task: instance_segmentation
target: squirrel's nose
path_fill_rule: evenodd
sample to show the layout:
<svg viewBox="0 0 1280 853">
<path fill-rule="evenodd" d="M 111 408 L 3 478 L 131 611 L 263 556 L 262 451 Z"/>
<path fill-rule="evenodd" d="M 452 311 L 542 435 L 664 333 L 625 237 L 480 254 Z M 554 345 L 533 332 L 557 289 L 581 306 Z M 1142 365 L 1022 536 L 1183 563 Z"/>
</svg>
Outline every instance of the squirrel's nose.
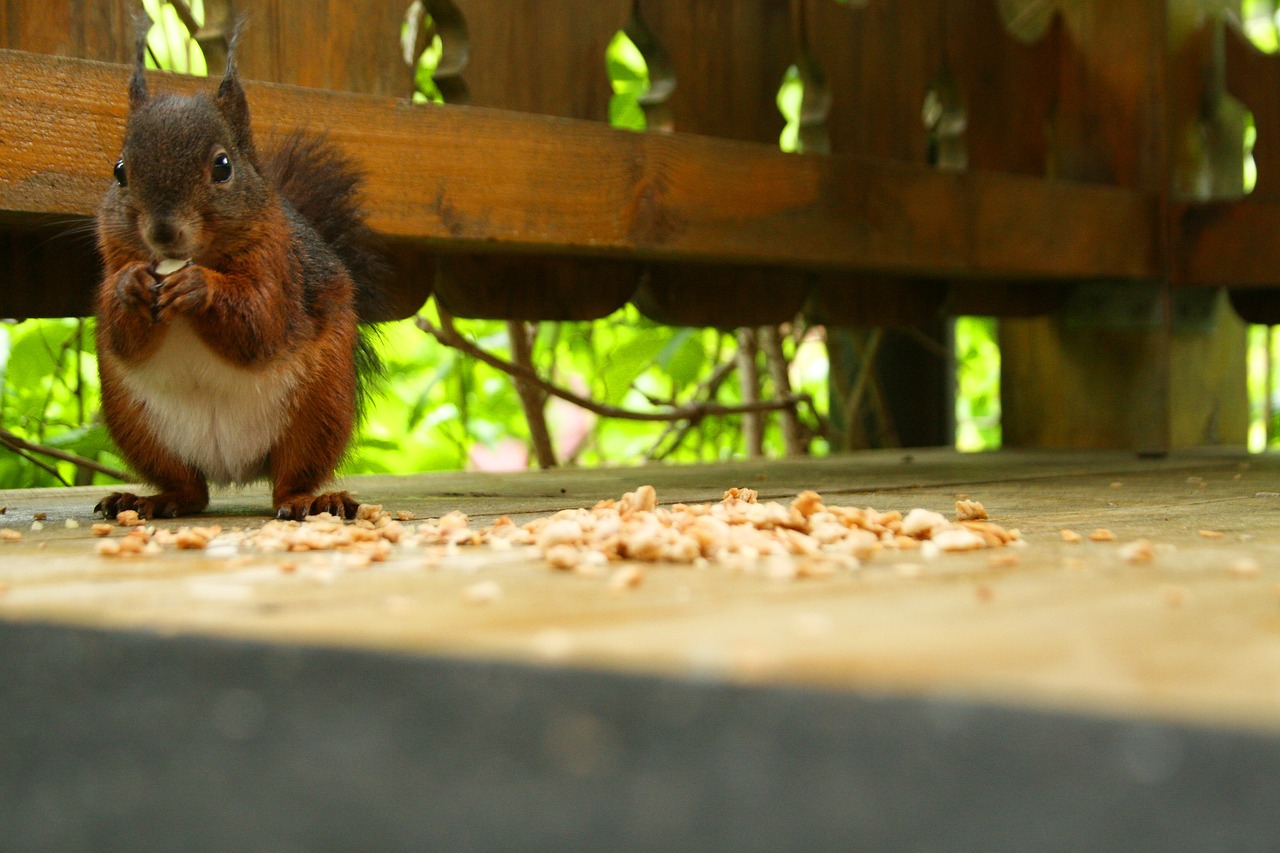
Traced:
<svg viewBox="0 0 1280 853">
<path fill-rule="evenodd" d="M 184 236 L 183 229 L 173 220 L 166 218 L 159 218 L 153 221 L 150 231 L 151 242 L 157 248 L 162 249 L 170 247 L 181 242 Z"/>
</svg>

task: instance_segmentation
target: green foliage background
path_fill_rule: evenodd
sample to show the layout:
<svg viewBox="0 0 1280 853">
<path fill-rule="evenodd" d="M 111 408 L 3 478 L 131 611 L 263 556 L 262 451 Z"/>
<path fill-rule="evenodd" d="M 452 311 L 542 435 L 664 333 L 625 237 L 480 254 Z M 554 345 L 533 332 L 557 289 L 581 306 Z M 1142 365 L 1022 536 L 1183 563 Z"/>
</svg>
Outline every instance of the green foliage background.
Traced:
<svg viewBox="0 0 1280 853">
<path fill-rule="evenodd" d="M 477 448 L 498 452 L 515 440 L 528 447 L 528 426 L 512 383 L 506 375 L 439 344 L 409 321 L 382 325 L 378 347 L 387 366 L 387 381 L 354 448 L 345 473 L 383 472 L 398 473 L 468 467 Z M 735 352 L 734 336 L 718 330 L 675 328 L 649 322 L 630 306 L 596 323 L 542 323 L 534 349 L 535 364 L 544 376 L 603 402 L 639 409 L 690 400 L 708 375 Z M 67 450 L 116 468 L 125 467 L 96 418 L 98 395 L 93 319 L 58 319 L 0 323 L 0 425 L 29 441 Z M 581 431 L 582 438 L 566 461 L 579 464 L 628 463 L 656 457 L 685 462 L 730 458 L 743 452 L 742 428 L 738 418 L 707 419 L 675 441 L 675 433 L 658 423 L 587 419 L 567 407 L 551 405 L 548 413 L 553 435 Z M 999 346 L 994 318 L 961 317 L 954 323 L 957 366 L 957 446 L 966 451 L 1000 446 Z M 643 131 L 646 119 L 637 99 L 650 85 L 644 58 L 621 32 L 610 45 L 604 62 L 614 90 L 609 119 L 617 127 Z M 172 8 L 161 0 L 143 0 L 156 25 L 149 37 L 150 64 L 191 74 L 206 74 L 203 57 Z M 0 451 L 0 488 L 108 481 L 72 465 Z M 826 411 L 828 375 L 820 328 L 785 344 L 794 389 L 813 395 L 817 411 Z M 1262 417 L 1267 372 L 1280 355 L 1279 341 L 1264 328 L 1251 330 L 1250 377 L 1255 409 L 1254 449 L 1265 442 Z M 793 68 L 780 83 L 778 106 L 787 122 L 779 145 L 794 151 L 802 84 Z M 1244 0 L 1247 29 L 1263 47 L 1277 48 L 1274 0 Z M 463 320 L 457 327 L 481 347 L 509 357 L 506 323 Z M 440 101 L 432 76 L 442 51 L 439 36 L 431 36 L 415 68 L 419 102 Z M 765 452 L 780 456 L 785 448 L 776 422 L 766 429 Z M 737 381 L 723 382 L 716 399 L 732 403 L 741 399 Z M 203 0 L 192 0 L 191 8 L 198 21 L 203 18 Z M 811 444 L 812 453 L 828 451 L 820 437 Z M 433 303 L 422 310 L 435 323 Z"/>
</svg>

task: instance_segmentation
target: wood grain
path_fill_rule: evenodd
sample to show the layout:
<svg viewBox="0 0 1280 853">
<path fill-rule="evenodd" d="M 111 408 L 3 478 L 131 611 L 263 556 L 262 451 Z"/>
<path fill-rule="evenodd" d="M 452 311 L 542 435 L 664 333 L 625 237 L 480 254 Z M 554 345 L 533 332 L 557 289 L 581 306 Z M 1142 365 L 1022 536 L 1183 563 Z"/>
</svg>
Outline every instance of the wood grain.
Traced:
<svg viewBox="0 0 1280 853">
<path fill-rule="evenodd" d="M 457 107 L 417 107 L 402 101 L 254 83 L 248 87 L 259 135 L 274 136 L 300 126 L 327 130 L 366 167 L 373 225 L 386 235 L 434 247 L 547 251 L 674 259 L 682 258 L 819 267 L 927 270 L 962 275 L 1149 275 L 1152 203 L 1140 193 L 994 174 L 940 175 L 924 167 L 854 159 L 785 155 L 769 147 L 690 136 L 636 135 L 589 123 Z M 0 54 L 4 115 L 0 138 L 9 154 L 0 172 L 0 209 L 9 219 L 92 213 L 115 158 L 125 113 L 124 68 L 6 51 Z M 204 84 L 167 75 L 153 85 L 190 91 Z M 1055 243 L 1080 252 L 1031 253 L 1021 247 Z M 1135 237 L 1117 245 L 1103 235 L 1121 233 Z"/>
<path fill-rule="evenodd" d="M 95 557 L 88 510 L 102 489 L 0 491 L 0 525 L 23 532 L 21 542 L 0 542 L 0 618 L 202 634 L 571 665 L 741 681 L 988 698 L 1007 703 L 1279 729 L 1276 584 L 1280 579 L 1280 529 L 1274 520 L 1278 460 L 1225 453 L 1186 454 L 1166 460 L 1141 460 L 1129 454 L 1013 453 L 963 456 L 949 452 L 866 452 L 855 457 L 637 469 L 563 470 L 512 475 L 465 473 L 352 479 L 362 498 L 426 517 L 461 509 L 482 524 L 506 514 L 518 520 L 604 499 L 652 481 L 664 502 L 714 500 L 730 485 L 751 485 L 766 499 L 788 499 L 802 488 L 816 488 L 833 503 L 903 510 L 918 506 L 949 513 L 958 493 L 981 501 L 1000 523 L 1020 528 L 1029 542 L 1014 566 L 991 566 L 985 553 L 924 558 L 918 553 L 882 553 L 855 572 L 789 583 L 749 571 L 648 566 L 643 584 L 622 594 L 610 590 L 607 579 L 553 571 L 522 553 L 463 549 L 451 556 L 398 551 L 388 563 L 353 569 L 325 554 L 263 555 L 235 562 L 192 551 L 126 560 Z M 265 521 L 266 493 L 255 489 L 216 496 L 208 521 L 243 527 Z M 1155 557 L 1148 563 L 1126 563 L 1120 547 L 1140 537 L 1153 543 Z M 485 606 L 467 602 L 467 588 L 489 580 L 501 587 L 501 598 Z M 1058 534 L 1110 529 L 1118 541 L 1066 544 Z M 34 512 L 48 513 L 43 531 L 30 530 Z"/>
</svg>

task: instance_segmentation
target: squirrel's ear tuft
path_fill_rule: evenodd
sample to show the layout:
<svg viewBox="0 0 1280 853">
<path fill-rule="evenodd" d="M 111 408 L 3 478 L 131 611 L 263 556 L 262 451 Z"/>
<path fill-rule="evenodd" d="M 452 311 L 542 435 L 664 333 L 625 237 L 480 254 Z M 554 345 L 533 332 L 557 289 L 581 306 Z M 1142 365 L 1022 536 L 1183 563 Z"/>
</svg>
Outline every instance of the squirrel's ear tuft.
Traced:
<svg viewBox="0 0 1280 853">
<path fill-rule="evenodd" d="M 148 99 L 148 95 L 145 77 L 145 61 L 147 45 L 147 36 L 152 22 L 144 10 L 139 9 L 134 18 L 135 40 L 135 66 L 129 85 L 129 101 L 131 110 L 135 110 L 144 104 Z"/>
<path fill-rule="evenodd" d="M 243 14 L 236 20 L 229 38 L 226 69 L 215 96 L 215 103 L 235 136 L 235 143 L 241 155 L 246 156 L 252 161 L 256 161 L 256 153 L 253 145 L 247 99 L 236 72 L 236 54 L 239 41 L 245 22 Z"/>
</svg>

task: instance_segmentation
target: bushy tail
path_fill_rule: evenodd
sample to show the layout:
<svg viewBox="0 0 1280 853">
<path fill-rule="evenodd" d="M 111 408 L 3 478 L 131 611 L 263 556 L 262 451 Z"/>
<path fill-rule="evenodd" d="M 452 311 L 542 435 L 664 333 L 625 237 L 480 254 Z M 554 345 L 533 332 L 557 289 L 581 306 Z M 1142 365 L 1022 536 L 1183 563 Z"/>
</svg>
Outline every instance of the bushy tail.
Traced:
<svg viewBox="0 0 1280 853">
<path fill-rule="evenodd" d="M 357 312 L 361 323 L 386 319 L 389 313 L 386 283 L 390 268 L 378 245 L 376 237 L 365 221 L 365 212 L 360 202 L 363 175 L 350 158 L 324 135 L 293 133 L 265 156 L 263 166 L 265 175 L 343 262 L 355 285 Z"/>
</svg>

